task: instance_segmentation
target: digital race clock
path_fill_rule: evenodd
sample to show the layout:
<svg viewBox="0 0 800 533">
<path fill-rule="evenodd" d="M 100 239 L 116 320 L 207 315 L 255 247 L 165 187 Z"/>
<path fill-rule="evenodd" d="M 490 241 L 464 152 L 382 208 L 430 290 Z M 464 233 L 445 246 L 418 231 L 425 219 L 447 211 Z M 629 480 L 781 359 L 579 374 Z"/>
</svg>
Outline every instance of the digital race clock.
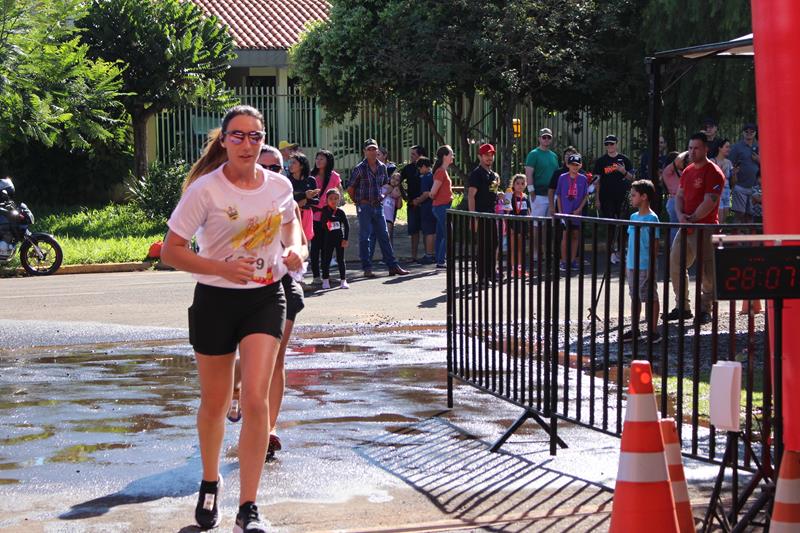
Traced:
<svg viewBox="0 0 800 533">
<path fill-rule="evenodd" d="M 715 247 L 716 296 L 718 300 L 779 299 L 791 299 L 800 298 L 800 246 L 734 246 L 719 248 Z"/>
</svg>

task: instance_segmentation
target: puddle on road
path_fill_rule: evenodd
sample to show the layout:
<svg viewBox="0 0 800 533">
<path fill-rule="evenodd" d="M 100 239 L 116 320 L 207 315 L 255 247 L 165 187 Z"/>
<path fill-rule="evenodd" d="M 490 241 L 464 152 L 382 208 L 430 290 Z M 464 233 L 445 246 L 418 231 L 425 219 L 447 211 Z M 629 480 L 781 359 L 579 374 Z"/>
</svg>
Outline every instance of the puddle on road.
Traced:
<svg viewBox="0 0 800 533">
<path fill-rule="evenodd" d="M 2 449 L 0 485 L 61 484 L 123 483 L 163 472 L 165 464 L 186 465 L 190 457 L 197 459 L 195 416 L 199 400 L 195 364 L 190 345 L 155 342 L 121 346 L 103 345 L 101 350 L 83 347 L 20 352 L 0 358 L 0 414 L 0 445 Z M 287 395 L 283 403 L 287 416 L 278 423 L 288 433 L 302 431 L 305 439 L 294 447 L 330 448 L 331 432 L 345 445 L 360 443 L 358 427 L 399 428 L 417 421 L 435 403 L 443 404 L 445 378 L 444 327 L 388 325 L 377 329 L 326 330 L 299 328 L 287 352 Z M 235 435 L 241 426 L 227 425 L 227 431 Z M 313 427 L 327 424 L 330 429 L 320 432 Z M 231 447 L 222 453 L 230 458 Z M 67 466 L 80 464 L 80 470 Z"/>
<path fill-rule="evenodd" d="M 78 463 L 88 462 L 94 460 L 91 454 L 98 451 L 124 449 L 132 447 L 131 443 L 101 443 L 92 445 L 80 444 L 67 447 L 60 450 L 54 455 L 48 459 L 50 462 L 59 463 L 57 462 Z"/>
</svg>

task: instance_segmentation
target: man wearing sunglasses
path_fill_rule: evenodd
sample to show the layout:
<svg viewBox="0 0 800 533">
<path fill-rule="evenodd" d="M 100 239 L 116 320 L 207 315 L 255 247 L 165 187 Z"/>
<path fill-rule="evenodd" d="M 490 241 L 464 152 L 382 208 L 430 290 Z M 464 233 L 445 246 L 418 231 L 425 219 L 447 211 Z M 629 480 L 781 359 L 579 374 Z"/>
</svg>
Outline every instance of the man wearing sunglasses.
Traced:
<svg viewBox="0 0 800 533">
<path fill-rule="evenodd" d="M 629 158 L 618 152 L 617 146 L 618 140 L 615 135 L 611 134 L 605 137 L 604 144 L 607 153 L 596 160 L 594 168 L 594 176 L 596 177 L 595 188 L 596 193 L 595 202 L 599 215 L 603 218 L 619 219 L 622 217 L 623 205 L 626 201 L 627 193 L 634 178 L 632 171 L 633 166 Z M 616 249 L 618 239 L 615 238 L 613 245 L 615 249 L 611 257 L 611 262 L 618 265 L 621 257 Z"/>
<path fill-rule="evenodd" d="M 367 139 L 363 144 L 364 160 L 353 169 L 351 178 L 347 191 L 357 208 L 359 227 L 359 253 L 365 277 L 370 278 L 377 277 L 372 270 L 372 262 L 369 246 L 370 235 L 374 232 L 377 242 L 381 249 L 384 260 L 389 267 L 389 276 L 409 274 L 399 264 L 395 257 L 389 237 L 385 218 L 383 213 L 381 187 L 388 181 L 387 168 L 378 158 L 378 143 L 373 139 Z"/>
<path fill-rule="evenodd" d="M 538 147 L 529 152 L 525 161 L 525 172 L 528 184 L 527 189 L 532 202 L 532 216 L 547 216 L 549 208 L 548 189 L 551 177 L 559 165 L 558 156 L 550 149 L 553 138 L 552 130 L 543 127 L 540 131 Z"/>
</svg>

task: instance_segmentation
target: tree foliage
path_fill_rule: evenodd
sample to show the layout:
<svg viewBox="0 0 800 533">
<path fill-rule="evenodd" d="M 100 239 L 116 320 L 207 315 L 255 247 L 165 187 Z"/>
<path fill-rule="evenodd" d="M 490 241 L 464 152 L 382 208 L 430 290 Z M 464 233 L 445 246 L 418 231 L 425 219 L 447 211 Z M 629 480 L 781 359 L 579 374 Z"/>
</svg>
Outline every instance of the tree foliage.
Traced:
<svg viewBox="0 0 800 533">
<path fill-rule="evenodd" d="M 122 102 L 131 117 L 134 135 L 135 174 L 140 177 L 147 173 L 146 128 L 148 119 L 162 110 L 195 103 L 202 98 L 210 104 L 222 107 L 232 103 L 231 95 L 223 85 L 224 75 L 234 57 L 233 41 L 226 28 L 215 17 L 207 17 L 196 4 L 178 0 L 91 0 L 86 15 L 76 22 L 92 55 L 110 61 L 119 61 L 125 66 Z"/>
<path fill-rule="evenodd" d="M 674 63 L 665 79 L 668 88 L 663 96 L 664 106 L 662 113 L 663 129 L 669 141 L 674 141 L 675 129 L 690 131 L 699 127 L 703 118 L 709 116 L 721 122 L 723 134 L 735 135 L 743 120 L 755 120 L 755 78 L 752 58 L 716 59 L 696 62 L 692 70 L 680 77 L 689 65 Z M 729 40 L 752 32 L 749 0 L 729 0 L 725 2 L 698 2 L 690 0 L 653 0 L 643 3 L 641 13 L 641 30 L 639 34 L 642 49 L 648 56 L 654 52 Z"/>
<path fill-rule="evenodd" d="M 68 150 L 88 150 L 97 144 L 113 144 L 123 142 L 125 132 L 124 111 L 118 100 L 121 83 L 119 66 L 106 60 L 89 58 L 87 46 L 81 43 L 75 29 L 71 27 L 70 18 L 81 12 L 78 0 L 1 0 L 0 5 L 0 155 L 14 144 L 32 142 L 48 147 L 55 146 Z"/>
<path fill-rule="evenodd" d="M 290 63 L 305 92 L 317 97 L 332 121 L 356 112 L 363 101 L 379 105 L 394 97 L 404 104 L 411 120 L 423 120 L 440 140 L 444 141 L 443 124 L 435 119 L 434 106 L 445 106 L 457 133 L 461 154 L 470 153 L 470 139 L 498 140 L 503 132 L 510 136 L 515 105 L 528 100 L 554 110 L 573 111 L 590 108 L 608 111 L 627 98 L 635 84 L 617 82 L 619 89 L 608 91 L 607 78 L 633 80 L 632 69 L 637 69 L 639 86 L 643 86 L 642 65 L 622 61 L 612 73 L 608 72 L 617 47 L 627 47 L 636 29 L 621 23 L 633 8 L 629 0 L 396 0 L 382 1 L 334 0 L 329 19 L 313 25 L 290 52 Z M 485 113 L 499 117 L 492 132 L 477 129 Z M 490 103 L 487 112 L 475 108 L 478 94 Z M 605 47 L 596 46 L 601 38 Z"/>
</svg>

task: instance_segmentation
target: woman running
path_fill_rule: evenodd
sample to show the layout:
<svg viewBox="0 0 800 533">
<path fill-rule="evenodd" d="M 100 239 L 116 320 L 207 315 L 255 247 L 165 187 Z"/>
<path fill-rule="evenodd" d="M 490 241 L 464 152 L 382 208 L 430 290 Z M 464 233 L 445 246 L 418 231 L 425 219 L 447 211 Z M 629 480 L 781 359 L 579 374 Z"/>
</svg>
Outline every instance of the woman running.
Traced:
<svg viewBox="0 0 800 533">
<path fill-rule="evenodd" d="M 224 423 L 232 392 L 235 353 L 238 345 L 242 370 L 241 402 L 244 419 L 239 441 L 240 493 L 234 532 L 267 532 L 255 503 L 266 454 L 269 431 L 269 390 L 285 319 L 286 300 L 280 279 L 289 271 L 298 271 L 307 252 L 301 244 L 301 228 L 295 217 L 292 186 L 286 178 L 256 165 L 265 135 L 263 118 L 260 112 L 250 106 L 236 106 L 225 115 L 221 129 L 211 133 L 201 158 L 194 165 L 186 179 L 183 196 L 168 222 L 169 230 L 162 254 L 164 262 L 176 268 L 193 273 L 197 282 L 192 305 L 189 309 L 189 335 L 196 354 L 200 389 L 200 405 L 197 418 L 203 472 L 195 515 L 198 525 L 203 529 L 215 528 L 220 522 L 218 504 L 222 481 L 219 472 L 220 455 L 224 434 Z M 197 255 L 186 246 L 195 235 L 201 250 Z"/>
</svg>

